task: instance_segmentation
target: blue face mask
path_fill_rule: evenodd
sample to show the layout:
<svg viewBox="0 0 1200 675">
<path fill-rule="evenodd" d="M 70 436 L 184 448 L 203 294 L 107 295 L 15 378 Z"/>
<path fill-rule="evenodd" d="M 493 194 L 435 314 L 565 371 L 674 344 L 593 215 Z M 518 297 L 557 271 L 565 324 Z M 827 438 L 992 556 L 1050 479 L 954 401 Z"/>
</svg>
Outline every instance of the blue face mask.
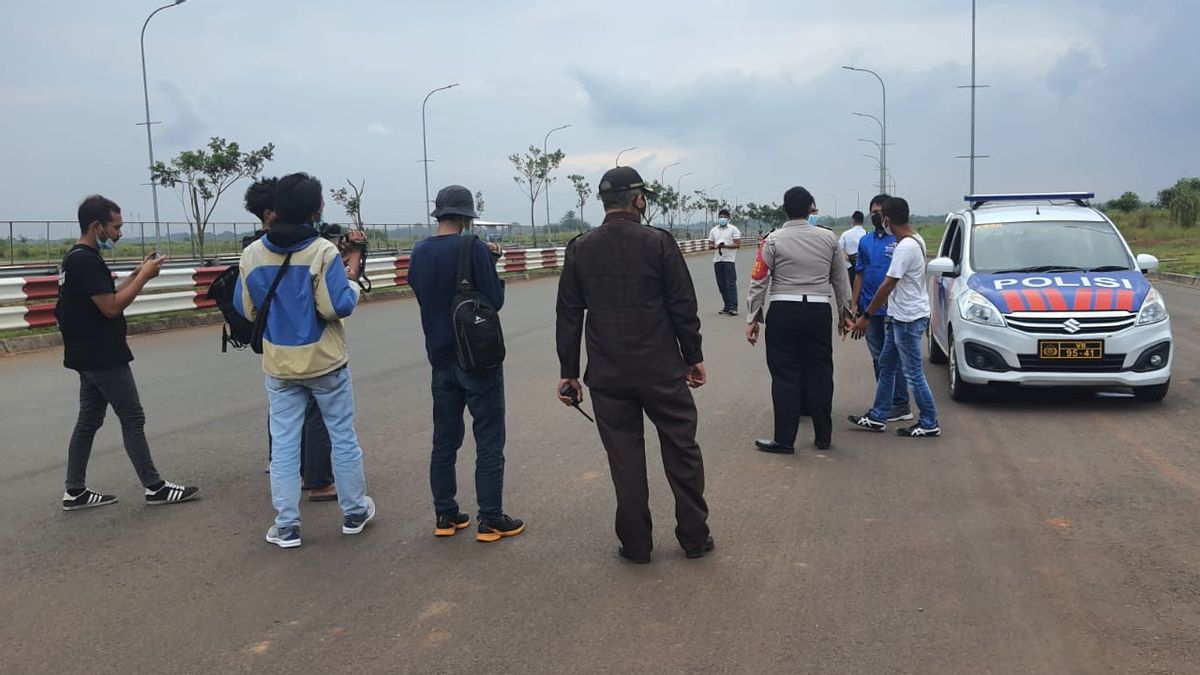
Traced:
<svg viewBox="0 0 1200 675">
<path fill-rule="evenodd" d="M 722 217 L 717 221 L 720 226 L 724 226 L 728 225 L 729 221 L 728 218 Z"/>
<path fill-rule="evenodd" d="M 115 242 L 107 236 L 104 226 L 102 226 L 100 232 L 100 236 L 98 239 L 98 247 L 102 250 L 111 250 L 115 247 Z"/>
</svg>

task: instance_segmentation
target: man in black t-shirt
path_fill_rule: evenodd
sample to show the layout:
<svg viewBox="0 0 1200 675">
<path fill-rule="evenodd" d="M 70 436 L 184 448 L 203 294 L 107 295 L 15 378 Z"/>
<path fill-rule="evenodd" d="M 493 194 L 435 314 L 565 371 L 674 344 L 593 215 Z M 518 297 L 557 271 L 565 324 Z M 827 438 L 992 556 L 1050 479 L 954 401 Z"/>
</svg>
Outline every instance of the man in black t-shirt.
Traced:
<svg viewBox="0 0 1200 675">
<path fill-rule="evenodd" d="M 164 260 L 154 252 L 118 286 L 99 249 L 110 249 L 122 236 L 123 219 L 117 203 L 95 194 L 85 199 L 77 212 L 82 235 L 62 261 L 59 277 L 59 299 L 55 311 L 64 344 L 64 366 L 80 373 L 80 413 L 69 445 L 67 477 L 62 507 L 66 512 L 116 503 L 117 497 L 86 488 L 86 471 L 96 431 L 103 423 L 106 408 L 111 405 L 120 420 L 125 448 L 144 488 L 147 505 L 173 504 L 198 497 L 199 488 L 163 481 L 155 468 L 144 433 L 145 418 L 129 363 L 134 359 L 128 345 L 124 312 L 148 282 L 159 274 Z"/>
</svg>

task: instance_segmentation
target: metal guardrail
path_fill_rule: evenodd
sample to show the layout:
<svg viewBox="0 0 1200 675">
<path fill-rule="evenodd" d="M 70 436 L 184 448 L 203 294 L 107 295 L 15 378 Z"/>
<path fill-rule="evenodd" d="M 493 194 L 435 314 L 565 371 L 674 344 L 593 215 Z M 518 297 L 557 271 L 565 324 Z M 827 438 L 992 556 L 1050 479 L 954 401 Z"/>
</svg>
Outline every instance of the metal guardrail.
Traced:
<svg viewBox="0 0 1200 675">
<path fill-rule="evenodd" d="M 146 285 L 145 289 L 125 311 L 126 317 L 198 310 L 212 308 L 215 304 L 205 297 L 209 284 L 227 268 L 227 265 L 166 268 Z M 53 311 L 58 292 L 58 277 L 57 273 L 0 279 L 0 330 L 16 330 L 54 326 L 56 322 Z M 565 253 L 564 246 L 532 249 L 507 249 L 495 265 L 500 274 L 520 274 L 543 269 L 557 268 L 562 265 Z M 406 285 L 410 255 L 406 253 L 370 256 L 365 267 L 375 289 Z M 680 249 L 686 253 L 708 250 L 708 240 L 679 241 Z M 133 272 L 130 268 L 113 273 L 118 283 Z"/>
</svg>

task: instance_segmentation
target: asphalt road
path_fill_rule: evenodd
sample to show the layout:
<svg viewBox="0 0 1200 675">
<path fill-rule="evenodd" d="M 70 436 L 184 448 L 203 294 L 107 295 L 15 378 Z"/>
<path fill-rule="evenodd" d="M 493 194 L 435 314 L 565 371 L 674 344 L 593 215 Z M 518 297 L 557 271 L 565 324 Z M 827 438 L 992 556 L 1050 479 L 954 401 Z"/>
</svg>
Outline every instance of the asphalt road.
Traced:
<svg viewBox="0 0 1200 675">
<path fill-rule="evenodd" d="M 939 439 L 905 439 L 836 427 L 833 452 L 780 457 L 754 452 L 751 440 L 770 433 L 770 402 L 763 348 L 745 345 L 742 320 L 723 317 L 707 257 L 691 261 L 701 299 L 710 383 L 697 392 L 716 552 L 705 560 L 687 561 L 672 539 L 672 501 L 655 459 L 650 471 L 658 537 L 653 565 L 634 566 L 617 559 L 612 525 L 614 498 L 595 428 L 554 400 L 553 278 L 512 285 L 506 309 L 509 429 L 506 511 L 529 522 L 525 535 L 496 544 L 478 544 L 470 535 L 435 540 L 426 475 L 430 434 L 429 376 L 414 301 L 365 305 L 349 324 L 361 440 L 379 517 L 360 538 L 342 536 L 336 504 L 305 504 L 304 547 L 286 552 L 262 542 L 273 515 L 265 475 L 265 394 L 253 354 L 219 354 L 218 329 L 210 327 L 132 338 L 152 449 L 165 478 L 203 485 L 199 502 L 158 509 L 144 507 L 112 414 L 97 439 L 88 482 L 123 499 L 115 506 L 73 514 L 58 510 L 68 439 L 76 411 L 77 382 L 55 351 L 0 360 L 0 670 L 16 673 L 106 672 L 707 673 L 998 673 L 1197 672 L 1200 668 L 1200 417 L 1200 291 L 1162 285 L 1174 321 L 1177 350 L 1172 391 L 1163 404 L 1059 391 L 1010 393 L 965 406 L 949 401 L 944 367 L 929 366 L 946 436 Z M 866 345 L 836 342 L 837 418 L 866 409 L 873 390 Z M 459 471 L 464 508 L 474 505 L 470 440 Z M 751 261 L 745 253 L 738 265 L 744 285 Z"/>
</svg>

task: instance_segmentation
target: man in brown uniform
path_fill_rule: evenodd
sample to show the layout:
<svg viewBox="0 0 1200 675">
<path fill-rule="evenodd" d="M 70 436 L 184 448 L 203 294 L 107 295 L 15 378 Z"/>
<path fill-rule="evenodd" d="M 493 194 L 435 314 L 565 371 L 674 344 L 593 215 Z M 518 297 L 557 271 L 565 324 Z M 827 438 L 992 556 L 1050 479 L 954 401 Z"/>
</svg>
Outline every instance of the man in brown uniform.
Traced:
<svg viewBox="0 0 1200 675">
<path fill-rule="evenodd" d="M 568 405 L 583 399 L 583 390 L 579 380 L 581 339 L 587 314 L 586 341 L 589 365 L 584 379 L 591 389 L 599 433 L 606 449 L 617 498 L 616 531 L 621 544 L 619 555 L 635 563 L 649 563 L 653 543 L 647 484 L 643 412 L 657 428 L 666 475 L 676 501 L 676 535 L 688 558 L 700 558 L 715 547 L 707 526 L 702 455 L 696 439 L 698 415 L 690 388 L 701 387 L 706 381 L 696 297 L 689 271 L 675 240 L 666 231 L 640 224 L 648 193 L 652 195 L 635 169 L 620 166 L 605 173 L 598 190 L 607 213 L 601 227 L 576 237 L 568 245 L 558 292 L 556 333 L 561 372 L 558 398 Z"/>
</svg>

